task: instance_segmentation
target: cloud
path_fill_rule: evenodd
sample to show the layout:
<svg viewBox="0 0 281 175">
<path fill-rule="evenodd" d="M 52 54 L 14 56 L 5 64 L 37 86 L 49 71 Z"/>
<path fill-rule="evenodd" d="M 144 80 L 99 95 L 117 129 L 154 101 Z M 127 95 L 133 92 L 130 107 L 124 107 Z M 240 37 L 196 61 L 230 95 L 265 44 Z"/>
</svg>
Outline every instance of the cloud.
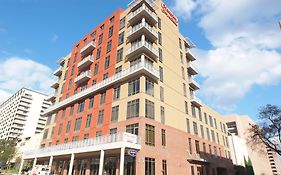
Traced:
<svg viewBox="0 0 281 175">
<path fill-rule="evenodd" d="M 56 42 L 59 38 L 60 37 L 56 34 L 55 33 L 52 37 L 51 41 L 54 42 Z"/>
<path fill-rule="evenodd" d="M 198 5 L 195 0 L 176 0 L 174 5 L 172 9 L 172 10 L 176 12 L 176 14 L 184 19 L 190 20 L 189 19 L 191 18 L 192 12 L 193 11 L 195 10 Z"/>
<path fill-rule="evenodd" d="M 209 50 L 196 49 L 194 54 L 198 56 L 197 67 L 200 68 L 200 74 L 204 79 L 200 92 L 210 104 L 217 108 L 225 110 L 234 110 L 237 104 L 254 85 L 265 86 L 275 85 L 281 82 L 281 56 L 280 52 L 281 44 L 281 32 L 277 22 L 281 19 L 281 0 L 271 0 L 270 2 L 262 0 L 239 0 L 235 1 L 213 0 L 199 0 L 191 2 L 191 6 L 196 8 L 175 8 L 180 4 L 188 4 L 192 0 L 175 0 L 174 8 L 176 14 L 186 20 L 189 20 L 193 17 L 197 19 L 197 24 L 204 32 L 206 37 L 209 41 L 213 48 Z M 186 14 L 191 14 L 188 19 Z M 195 44 L 200 47 L 200 43 Z"/>
<path fill-rule="evenodd" d="M 29 88 L 43 92 L 48 94 L 52 92 L 50 86 L 53 81 L 52 70 L 46 66 L 29 59 L 17 57 L 9 57 L 0 63 L 0 102 L 4 101 L 12 94 L 18 90 L 23 87 Z"/>
</svg>

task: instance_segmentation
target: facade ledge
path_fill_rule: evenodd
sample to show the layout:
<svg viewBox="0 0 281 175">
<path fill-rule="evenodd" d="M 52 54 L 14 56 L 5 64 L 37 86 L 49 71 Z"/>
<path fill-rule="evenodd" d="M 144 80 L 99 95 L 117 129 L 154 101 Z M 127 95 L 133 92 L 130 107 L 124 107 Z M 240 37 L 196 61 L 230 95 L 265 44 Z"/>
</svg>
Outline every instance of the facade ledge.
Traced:
<svg viewBox="0 0 281 175">
<path fill-rule="evenodd" d="M 153 27 L 148 24 L 148 23 L 144 21 L 140 23 L 132 27 L 132 28 L 128 33 L 128 37 L 127 37 L 129 42 L 134 40 L 140 37 L 142 36 L 140 35 L 146 34 L 144 35 L 153 41 L 153 42 L 157 41 L 158 37 L 158 35 L 156 31 Z"/>
<path fill-rule="evenodd" d="M 80 70 L 89 66 L 94 62 L 93 56 L 91 55 L 88 56 L 79 62 L 77 66 L 79 70 Z"/>
<path fill-rule="evenodd" d="M 126 56 L 128 60 L 131 57 L 135 58 L 143 53 L 156 61 L 158 60 L 159 52 L 158 50 L 154 48 L 152 44 L 146 41 L 140 41 L 134 44 L 127 50 L 127 52 Z"/>
<path fill-rule="evenodd" d="M 94 41 L 92 41 L 86 45 L 82 48 L 80 52 L 82 55 L 86 55 L 92 51 L 96 46 Z"/>
<path fill-rule="evenodd" d="M 142 19 L 144 16 L 146 20 L 154 26 L 157 23 L 158 19 L 156 13 L 154 12 L 149 8 L 147 6 L 144 2 L 139 8 L 130 13 L 128 17 L 128 21 L 131 25 L 136 23 Z"/>
<path fill-rule="evenodd" d="M 86 71 L 84 72 L 75 78 L 75 83 L 78 84 L 82 83 L 89 80 L 91 77 L 91 71 Z"/>
<path fill-rule="evenodd" d="M 53 113 L 53 112 L 58 110 L 69 104 L 74 103 L 99 91 L 103 90 L 109 86 L 116 83 L 127 80 L 128 79 L 138 74 L 142 73 L 147 75 L 154 79 L 158 80 L 159 78 L 159 71 L 155 69 L 152 65 L 144 61 L 137 64 L 123 71 L 116 74 L 111 77 L 100 82 L 83 91 L 76 94 L 66 99 L 47 108 L 44 115 L 47 115 Z"/>
</svg>

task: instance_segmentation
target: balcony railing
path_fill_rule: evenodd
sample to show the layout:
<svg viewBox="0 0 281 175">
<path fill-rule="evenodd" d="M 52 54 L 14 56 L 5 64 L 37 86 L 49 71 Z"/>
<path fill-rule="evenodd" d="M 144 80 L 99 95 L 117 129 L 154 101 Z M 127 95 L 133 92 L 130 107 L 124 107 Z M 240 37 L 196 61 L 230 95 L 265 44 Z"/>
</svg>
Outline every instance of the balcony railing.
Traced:
<svg viewBox="0 0 281 175">
<path fill-rule="evenodd" d="M 159 52 L 158 50 L 154 48 L 152 44 L 146 41 L 140 41 L 138 42 L 137 42 L 133 44 L 132 45 L 127 51 L 127 59 L 129 59 L 131 57 L 136 57 L 138 55 L 142 55 L 140 54 L 144 53 L 148 56 L 156 61 L 158 60 Z"/>
<path fill-rule="evenodd" d="M 53 82 L 51 86 L 51 87 L 55 89 L 60 86 L 59 85 L 59 84 L 58 80 L 57 80 Z"/>
<path fill-rule="evenodd" d="M 89 70 L 87 71 L 86 71 L 81 74 L 75 78 L 75 83 L 79 84 L 83 82 L 88 81 L 91 77 L 91 71 Z"/>
<path fill-rule="evenodd" d="M 128 19 L 128 21 L 131 25 L 139 21 L 144 17 L 146 17 L 146 21 L 147 20 L 153 25 L 155 25 L 156 24 L 158 19 L 157 20 L 157 15 L 152 11 L 144 4 L 142 4 L 142 6 L 137 9 L 129 14 Z"/>
<path fill-rule="evenodd" d="M 90 55 L 88 56 L 79 62 L 77 66 L 79 70 L 80 69 L 81 70 L 82 69 L 89 66 L 94 62 L 93 57 L 94 56 Z"/>
<path fill-rule="evenodd" d="M 198 74 L 198 71 L 196 67 L 190 62 L 187 63 L 188 72 L 190 75 L 194 75 Z"/>
<path fill-rule="evenodd" d="M 86 55 L 90 53 L 96 46 L 94 41 L 92 41 L 86 45 L 82 48 L 80 52 L 82 55 Z"/>
<path fill-rule="evenodd" d="M 200 86 L 192 77 L 188 77 L 189 83 L 189 84 L 193 90 L 197 90 L 200 89 Z"/>
<path fill-rule="evenodd" d="M 82 152 L 88 147 L 98 146 L 99 145 L 111 143 L 122 142 L 134 144 L 140 144 L 140 139 L 141 138 L 136 135 L 124 132 L 120 132 L 120 133 L 102 136 L 91 139 L 89 139 L 78 141 L 73 142 L 65 144 L 58 145 L 32 150 L 25 152 L 24 153 L 24 157 L 35 155 L 33 156 L 40 156 L 40 154 L 49 154 L 54 155 L 58 152 L 67 154 L 69 152 L 73 152 L 70 150 L 78 149 Z M 121 143 L 120 148 L 122 145 Z"/>
<path fill-rule="evenodd" d="M 149 4 L 154 3 L 154 0 L 135 0 L 131 1 L 128 5 L 129 8 L 133 8 L 134 7 L 138 4 L 145 1 L 146 2 Z"/>
<path fill-rule="evenodd" d="M 60 76 L 62 73 L 62 67 L 59 67 L 59 68 L 55 70 L 53 74 L 56 76 Z"/>
<path fill-rule="evenodd" d="M 201 107 L 202 105 L 202 103 L 200 99 L 196 97 L 194 93 L 193 92 L 190 96 L 191 100 L 191 103 L 198 107 Z"/>
<path fill-rule="evenodd" d="M 137 64 L 110 77 L 90 87 L 85 90 L 74 95 L 66 99 L 47 108 L 44 115 L 50 114 L 51 113 L 71 103 L 73 103 L 90 95 L 104 89 L 109 86 L 115 83 L 122 81 L 124 81 L 136 75 L 136 74 L 143 73 L 149 76 L 154 79 L 158 80 L 159 78 L 159 71 L 154 68 L 151 64 L 145 61 Z"/>
<path fill-rule="evenodd" d="M 153 27 L 149 25 L 149 24 L 144 21 L 140 23 L 132 27 L 132 28 L 128 33 L 128 40 L 131 41 L 140 37 L 141 37 L 141 35 L 145 34 L 145 36 L 149 38 L 154 42 L 157 40 L 158 36 L 157 32 L 153 29 Z"/>
<path fill-rule="evenodd" d="M 196 57 L 191 53 L 189 49 L 186 49 L 186 56 L 187 60 L 191 61 L 195 61 L 196 59 Z"/>
</svg>

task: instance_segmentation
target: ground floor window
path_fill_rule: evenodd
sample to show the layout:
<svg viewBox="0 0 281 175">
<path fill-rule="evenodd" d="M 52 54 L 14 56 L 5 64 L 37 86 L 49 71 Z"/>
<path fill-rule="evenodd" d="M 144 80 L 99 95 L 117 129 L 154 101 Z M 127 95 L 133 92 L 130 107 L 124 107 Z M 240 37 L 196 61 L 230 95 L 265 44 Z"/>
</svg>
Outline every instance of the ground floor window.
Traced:
<svg viewBox="0 0 281 175">
<path fill-rule="evenodd" d="M 124 164 L 124 175 L 135 175 L 136 168 L 134 167 L 136 166 L 135 163 L 135 157 L 133 157 L 126 155 L 124 161 L 125 159 Z"/>
<path fill-rule="evenodd" d="M 117 161 L 117 157 L 105 157 L 104 166 L 104 168 L 103 175 L 116 175 L 116 169 Z"/>
<path fill-rule="evenodd" d="M 155 159 L 154 158 L 150 158 L 146 157 L 145 160 L 145 175 L 155 175 Z"/>
</svg>

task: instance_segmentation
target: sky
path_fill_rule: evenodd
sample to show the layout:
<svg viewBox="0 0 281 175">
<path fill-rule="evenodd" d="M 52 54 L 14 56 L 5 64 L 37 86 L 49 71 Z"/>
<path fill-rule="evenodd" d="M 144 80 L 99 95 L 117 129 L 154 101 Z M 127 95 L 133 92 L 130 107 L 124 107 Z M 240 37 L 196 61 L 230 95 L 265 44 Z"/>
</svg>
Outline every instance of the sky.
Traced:
<svg viewBox="0 0 281 175">
<path fill-rule="evenodd" d="M 192 51 L 197 58 L 196 65 L 200 73 L 195 79 L 202 85 L 197 95 L 203 102 L 222 114 L 235 114 L 248 115 L 254 119 L 258 117 L 258 109 L 267 104 L 281 105 L 281 30 L 278 22 L 281 18 L 281 0 L 238 0 L 234 1 L 218 0 L 163 0 L 179 19 L 179 30 L 185 36 L 191 39 L 196 46 Z M 119 8 L 127 9 L 128 0 L 82 0 L 0 0 L 0 102 L 4 101 L 21 87 L 27 87 L 50 94 L 54 92 L 49 85 L 56 79 L 52 74 L 54 70 L 58 68 L 57 60 L 70 52 L 73 45 L 93 28 Z"/>
</svg>

